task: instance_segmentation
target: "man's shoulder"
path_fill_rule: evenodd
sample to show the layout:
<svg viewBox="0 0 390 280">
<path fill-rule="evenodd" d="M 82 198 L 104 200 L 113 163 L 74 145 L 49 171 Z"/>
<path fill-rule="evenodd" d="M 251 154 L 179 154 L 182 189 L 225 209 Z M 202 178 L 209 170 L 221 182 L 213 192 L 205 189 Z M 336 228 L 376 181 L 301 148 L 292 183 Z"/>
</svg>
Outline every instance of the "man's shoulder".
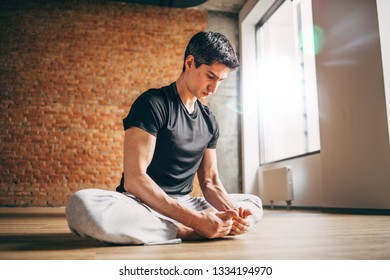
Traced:
<svg viewBox="0 0 390 280">
<path fill-rule="evenodd" d="M 152 103 L 166 103 L 169 98 L 171 90 L 171 88 L 170 90 L 171 85 L 167 86 L 166 86 L 159 88 L 153 88 L 149 89 L 141 94 L 137 99 L 140 99 L 144 101 L 148 101 Z"/>
</svg>

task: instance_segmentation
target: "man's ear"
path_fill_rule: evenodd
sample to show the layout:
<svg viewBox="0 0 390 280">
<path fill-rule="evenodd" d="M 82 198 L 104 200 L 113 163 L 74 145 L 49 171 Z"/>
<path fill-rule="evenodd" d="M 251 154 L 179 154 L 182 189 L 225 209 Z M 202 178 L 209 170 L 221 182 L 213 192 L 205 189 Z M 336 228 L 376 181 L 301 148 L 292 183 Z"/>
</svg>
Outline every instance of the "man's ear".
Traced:
<svg viewBox="0 0 390 280">
<path fill-rule="evenodd" d="M 195 67 L 195 63 L 194 56 L 192 55 L 188 55 L 185 61 L 185 65 L 186 69 L 189 68 Z"/>
</svg>

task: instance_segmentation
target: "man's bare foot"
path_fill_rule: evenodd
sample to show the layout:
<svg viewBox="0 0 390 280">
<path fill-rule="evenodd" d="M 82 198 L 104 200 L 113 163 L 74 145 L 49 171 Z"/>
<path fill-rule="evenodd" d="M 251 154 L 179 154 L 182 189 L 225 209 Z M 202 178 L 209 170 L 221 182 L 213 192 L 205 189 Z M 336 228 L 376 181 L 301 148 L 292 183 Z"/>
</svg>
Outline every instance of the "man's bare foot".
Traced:
<svg viewBox="0 0 390 280">
<path fill-rule="evenodd" d="M 184 241 L 191 241 L 203 240 L 208 239 L 198 234 L 196 231 L 189 227 L 188 227 L 181 224 L 178 227 L 177 234 L 177 238 L 181 238 Z"/>
</svg>

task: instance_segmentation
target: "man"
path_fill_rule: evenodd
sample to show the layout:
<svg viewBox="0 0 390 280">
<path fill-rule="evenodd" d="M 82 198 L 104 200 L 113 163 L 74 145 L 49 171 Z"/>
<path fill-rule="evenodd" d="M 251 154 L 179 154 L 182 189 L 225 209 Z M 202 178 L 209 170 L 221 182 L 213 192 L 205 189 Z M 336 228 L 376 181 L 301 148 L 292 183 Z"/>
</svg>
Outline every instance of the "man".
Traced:
<svg viewBox="0 0 390 280">
<path fill-rule="evenodd" d="M 125 131 L 124 148 L 124 172 L 117 192 L 94 189 L 82 190 L 70 197 L 66 211 L 69 227 L 76 234 L 90 237 L 110 243 L 131 244 L 161 244 L 189 240 L 221 238 L 228 235 L 236 235 L 245 233 L 251 225 L 260 220 L 262 216 L 262 207 L 260 199 L 252 195 L 236 194 L 228 195 L 219 179 L 215 149 L 219 135 L 217 122 L 211 111 L 199 101 L 215 93 L 222 80 L 226 78 L 230 70 L 237 69 L 239 63 L 233 48 L 225 36 L 216 32 L 208 31 L 195 34 L 186 48 L 182 73 L 176 81 L 170 85 L 159 89 L 152 89 L 145 92 L 134 102 L 128 115 L 123 121 Z M 191 197 L 192 185 L 196 172 L 204 197 Z"/>
</svg>

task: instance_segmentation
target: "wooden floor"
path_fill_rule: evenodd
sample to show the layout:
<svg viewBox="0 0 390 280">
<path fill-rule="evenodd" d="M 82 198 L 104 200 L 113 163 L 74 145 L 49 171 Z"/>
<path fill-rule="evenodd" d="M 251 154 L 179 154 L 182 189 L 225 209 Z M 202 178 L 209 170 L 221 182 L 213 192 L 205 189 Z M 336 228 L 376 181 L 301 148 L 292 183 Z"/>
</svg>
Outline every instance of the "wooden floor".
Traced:
<svg viewBox="0 0 390 280">
<path fill-rule="evenodd" d="M 263 220 L 245 235 L 217 240 L 198 242 L 187 242 L 175 245 L 151 246 L 109 246 L 90 239 L 82 239 L 71 234 L 67 226 L 63 208 L 0 208 L 0 259 L 5 260 L 60 259 L 98 259 L 102 260 L 113 259 L 171 259 L 196 260 L 216 259 L 221 260 L 225 259 L 236 260 L 252 259 L 285 260 L 293 259 L 304 260 L 314 259 L 319 260 L 335 259 L 340 260 L 353 260 L 360 259 L 367 260 L 390 259 L 390 216 L 330 214 L 315 212 L 291 210 L 266 210 Z"/>
</svg>

